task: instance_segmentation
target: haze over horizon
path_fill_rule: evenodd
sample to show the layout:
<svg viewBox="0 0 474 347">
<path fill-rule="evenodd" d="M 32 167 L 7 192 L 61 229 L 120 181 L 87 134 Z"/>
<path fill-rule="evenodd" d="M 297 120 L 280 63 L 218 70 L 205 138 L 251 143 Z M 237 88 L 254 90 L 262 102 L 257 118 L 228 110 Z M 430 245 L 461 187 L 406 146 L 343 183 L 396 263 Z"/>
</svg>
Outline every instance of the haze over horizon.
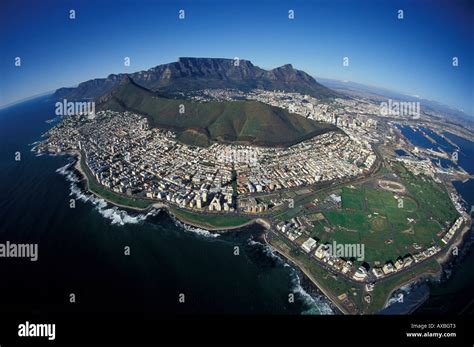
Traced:
<svg viewBox="0 0 474 347">
<path fill-rule="evenodd" d="M 289 1 L 275 2 L 261 1 L 257 3 L 242 1 L 234 3 L 207 1 L 198 2 L 184 1 L 179 3 L 146 1 L 138 3 L 105 0 L 97 4 L 76 1 L 64 2 L 48 0 L 39 4 L 28 1 L 6 1 L 1 5 L 0 24 L 2 53 L 0 74 L 3 82 L 0 92 L 0 107 L 27 98 L 63 87 L 69 87 L 90 79 L 105 77 L 113 73 L 131 73 L 174 61 L 183 56 L 235 58 L 245 59 L 264 69 L 271 69 L 286 64 L 320 78 L 346 80 L 396 91 L 436 101 L 462 110 L 470 115 L 474 115 L 472 76 L 474 71 L 472 59 L 473 53 L 474 31 L 472 24 L 472 4 L 467 1 L 423 1 L 416 3 L 408 1 Z M 76 20 L 69 19 L 69 9 L 76 10 Z M 185 9 L 185 20 L 178 19 L 179 9 Z M 458 57 L 460 66 L 452 67 L 452 57 Z M 288 19 L 288 9 L 295 10 L 295 19 Z M 15 67 L 14 60 L 17 56 L 21 57 L 21 67 Z M 397 19 L 398 9 L 404 10 L 404 19 Z M 343 67 L 343 57 L 349 57 L 349 67 Z M 130 57 L 131 66 L 124 66 L 124 57 Z"/>
</svg>

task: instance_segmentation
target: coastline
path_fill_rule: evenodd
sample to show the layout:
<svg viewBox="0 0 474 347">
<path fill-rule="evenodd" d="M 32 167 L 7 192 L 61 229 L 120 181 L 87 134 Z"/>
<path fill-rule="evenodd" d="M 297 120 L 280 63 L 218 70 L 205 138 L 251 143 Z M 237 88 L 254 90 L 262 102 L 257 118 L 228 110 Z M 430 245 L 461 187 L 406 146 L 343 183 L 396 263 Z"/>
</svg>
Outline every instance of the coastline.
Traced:
<svg viewBox="0 0 474 347">
<path fill-rule="evenodd" d="M 440 265 L 444 265 L 449 262 L 454 255 L 453 252 L 454 248 L 458 248 L 462 245 L 467 234 L 471 229 L 472 227 L 472 222 L 470 219 L 470 223 L 463 228 L 462 230 L 451 245 L 444 251 L 444 254 L 438 256 L 437 259 L 440 264 Z"/>
<path fill-rule="evenodd" d="M 398 287 L 391 290 L 385 303 L 385 308 L 392 295 L 398 290 L 404 286 L 415 283 L 426 278 L 430 279 L 434 279 L 439 278 L 443 270 L 443 266 L 447 265 L 452 259 L 455 255 L 453 253 L 454 248 L 459 248 L 463 243 L 465 237 L 472 227 L 472 221 L 469 217 L 469 224 L 464 227 L 451 244 L 451 245 L 445 248 L 441 253 L 434 257 L 438 263 L 440 267 L 438 271 L 430 273 L 431 272 L 426 272 L 419 275 L 400 284 Z"/>
<path fill-rule="evenodd" d="M 396 291 L 403 287 L 407 285 L 413 284 L 424 279 L 438 279 L 442 273 L 443 267 L 449 263 L 455 255 L 453 253 L 454 248 L 458 248 L 462 245 L 467 234 L 472 228 L 472 221 L 470 224 L 465 226 L 458 235 L 452 244 L 444 250 L 435 259 L 440 266 L 439 270 L 433 273 L 427 272 L 421 274 L 412 279 L 406 281 L 398 286 L 398 288 L 394 288 L 389 294 L 385 304 L 385 308 L 390 299 Z"/>
<path fill-rule="evenodd" d="M 271 224 L 268 220 L 261 218 L 256 218 L 237 226 L 232 226 L 213 228 L 198 223 L 176 215 L 168 204 L 164 202 L 159 202 L 151 203 L 149 207 L 145 208 L 132 207 L 119 204 L 96 193 L 89 188 L 89 180 L 87 175 L 81 166 L 81 153 L 76 151 L 67 153 L 75 158 L 74 168 L 82 177 L 86 184 L 87 191 L 115 206 L 116 206 L 126 209 L 130 209 L 137 212 L 143 212 L 147 211 L 151 208 L 161 209 L 180 222 L 186 225 L 206 230 L 210 232 L 221 233 L 229 231 L 236 230 L 255 224 L 259 224 L 264 230 L 262 236 L 262 240 L 287 261 L 290 263 L 302 273 L 316 289 L 322 293 L 340 313 L 347 314 L 350 313 L 337 302 L 337 298 L 319 283 L 309 272 L 305 267 L 297 264 L 295 260 L 290 257 L 271 245 L 266 238 L 266 234 L 271 228 Z"/>
<path fill-rule="evenodd" d="M 74 169 L 81 175 L 86 184 L 87 191 L 104 200 L 112 205 L 122 208 L 139 212 L 145 212 L 153 208 L 165 210 L 170 215 L 184 224 L 194 227 L 204 229 L 211 232 L 222 232 L 239 229 L 256 223 L 264 227 L 270 227 L 270 223 L 266 220 L 262 218 L 256 218 L 242 224 L 233 226 L 210 227 L 177 215 L 169 205 L 165 202 L 150 201 L 150 205 L 146 208 L 142 208 L 124 205 L 111 200 L 91 190 L 89 186 L 89 178 L 82 168 L 80 163 L 82 156 L 80 152 L 72 151 L 66 154 L 75 157 Z"/>
<path fill-rule="evenodd" d="M 137 212 L 145 212 L 153 208 L 163 210 L 178 221 L 186 225 L 215 233 L 223 233 L 229 231 L 237 230 L 254 224 L 258 224 L 263 227 L 264 231 L 262 237 L 263 241 L 301 272 L 317 290 L 323 294 L 339 312 L 345 315 L 349 315 L 354 313 L 349 312 L 346 307 L 342 306 L 337 297 L 314 277 L 306 267 L 297 260 L 271 244 L 266 237 L 269 230 L 271 230 L 271 222 L 263 218 L 254 218 L 244 223 L 237 225 L 213 227 L 206 225 L 177 214 L 172 206 L 165 202 L 150 201 L 150 205 L 145 208 L 136 207 L 124 205 L 111 200 L 97 193 L 90 189 L 88 176 L 81 166 L 81 153 L 77 151 L 71 151 L 64 154 L 73 156 L 75 159 L 74 168 L 82 177 L 85 182 L 87 191 L 115 206 Z M 462 244 L 464 237 L 471 228 L 472 222 L 469 218 L 469 225 L 465 226 L 461 232 L 457 236 L 453 243 L 439 255 L 434 258 L 440 266 L 439 270 L 435 272 L 425 272 L 408 279 L 390 290 L 384 301 L 384 305 L 380 310 L 386 307 L 388 302 L 395 292 L 402 287 L 420 280 L 424 278 L 434 278 L 439 277 L 443 265 L 449 262 L 452 256 L 451 252 L 453 248 Z"/>
<path fill-rule="evenodd" d="M 81 159 L 81 155 L 80 152 L 72 152 L 69 154 L 76 158 L 75 159 L 74 169 L 82 176 L 82 178 L 86 183 L 86 187 L 88 192 L 95 195 L 97 197 L 102 199 L 115 206 L 136 211 L 139 212 L 143 212 L 147 210 L 149 208 L 141 208 L 130 206 L 128 206 L 122 205 L 116 202 L 113 202 L 105 197 L 102 196 L 98 194 L 89 188 L 89 181 L 87 176 L 80 164 Z"/>
<path fill-rule="evenodd" d="M 274 250 L 281 256 L 289 262 L 295 267 L 302 272 L 311 283 L 330 301 L 333 306 L 339 310 L 339 312 L 345 315 L 350 314 L 344 307 L 340 305 L 336 297 L 331 293 L 322 285 L 317 281 L 315 277 L 311 275 L 309 271 L 302 265 L 298 264 L 296 260 L 291 257 L 272 245 L 266 238 L 266 232 L 263 237 L 266 244 L 270 246 Z"/>
</svg>

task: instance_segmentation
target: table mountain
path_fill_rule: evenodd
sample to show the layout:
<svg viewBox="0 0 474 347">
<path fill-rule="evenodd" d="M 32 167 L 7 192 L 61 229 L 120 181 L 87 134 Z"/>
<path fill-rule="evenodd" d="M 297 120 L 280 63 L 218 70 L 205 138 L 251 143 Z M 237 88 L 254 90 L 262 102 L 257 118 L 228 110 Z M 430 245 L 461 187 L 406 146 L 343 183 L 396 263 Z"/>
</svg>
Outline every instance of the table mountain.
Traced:
<svg viewBox="0 0 474 347">
<path fill-rule="evenodd" d="M 239 60 L 237 67 L 233 59 L 213 58 L 199 58 L 183 57 L 176 62 L 160 65 L 145 71 L 128 74 L 137 84 L 153 91 L 159 91 L 163 93 L 173 93 L 212 88 L 231 88 L 246 91 L 256 88 L 268 90 L 283 90 L 289 92 L 297 92 L 310 95 L 317 98 L 324 99 L 339 96 L 336 92 L 321 85 L 312 77 L 303 71 L 295 69 L 289 64 L 270 70 L 265 70 L 253 65 L 249 60 Z M 92 99 L 98 97 L 111 90 L 120 82 L 125 74 L 113 74 L 105 78 L 94 79 L 84 82 L 73 88 L 61 88 L 55 92 L 54 97 L 58 99 L 65 98 L 71 100 Z"/>
</svg>

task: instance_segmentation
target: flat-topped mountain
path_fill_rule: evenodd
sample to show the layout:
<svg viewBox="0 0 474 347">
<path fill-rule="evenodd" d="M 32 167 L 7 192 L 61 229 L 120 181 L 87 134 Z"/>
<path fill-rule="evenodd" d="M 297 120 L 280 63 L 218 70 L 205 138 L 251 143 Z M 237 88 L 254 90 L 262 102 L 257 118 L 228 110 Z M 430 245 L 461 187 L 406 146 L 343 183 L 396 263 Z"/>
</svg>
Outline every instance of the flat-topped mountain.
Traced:
<svg viewBox="0 0 474 347">
<path fill-rule="evenodd" d="M 148 118 L 151 126 L 175 131 L 178 135 L 178 140 L 190 145 L 206 146 L 213 142 L 248 144 L 260 146 L 288 146 L 326 132 L 336 130 L 335 126 L 329 124 L 317 122 L 289 112 L 283 109 L 255 101 L 196 102 L 164 97 L 157 93 L 140 86 L 126 75 L 111 91 L 97 99 L 96 110 L 130 111 L 144 115 Z"/>
<path fill-rule="evenodd" d="M 257 88 L 267 90 L 283 90 L 289 92 L 297 92 L 310 95 L 320 99 L 324 99 L 339 96 L 336 92 L 321 85 L 312 77 L 303 71 L 295 69 L 289 64 L 270 70 L 265 70 L 253 65 L 249 60 L 241 60 L 237 61 L 233 59 L 215 58 L 198 58 L 184 57 L 173 63 L 163 64 L 147 70 L 129 74 L 135 83 L 152 91 L 159 91 L 163 93 L 172 93 L 190 91 L 211 88 L 231 88 L 246 91 Z M 125 74 L 113 74 L 105 78 L 94 79 L 81 83 L 75 88 L 61 88 L 56 91 L 54 97 L 75 100 L 96 98 L 111 90 L 120 82 Z"/>
</svg>

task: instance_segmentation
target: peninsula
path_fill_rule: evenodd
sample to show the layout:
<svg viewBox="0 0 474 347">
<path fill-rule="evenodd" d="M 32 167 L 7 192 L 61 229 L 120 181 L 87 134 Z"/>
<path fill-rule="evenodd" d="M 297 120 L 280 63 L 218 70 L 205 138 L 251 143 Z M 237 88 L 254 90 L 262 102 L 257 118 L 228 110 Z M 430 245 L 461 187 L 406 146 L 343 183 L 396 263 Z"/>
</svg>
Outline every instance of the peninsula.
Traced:
<svg viewBox="0 0 474 347">
<path fill-rule="evenodd" d="M 182 58 L 178 62 L 153 68 L 148 76 L 142 72 L 129 75 L 114 75 L 94 83 L 85 82 L 78 87 L 58 90 L 55 97 L 74 100 L 93 96 L 97 112 L 82 112 L 62 117 L 61 121 L 47 132 L 45 140 L 35 147 L 38 152 L 75 155 L 77 159 L 76 168 L 85 179 L 87 189 L 112 204 L 136 210 L 162 208 L 184 223 L 213 231 L 224 231 L 258 223 L 264 227 L 264 239 L 272 248 L 299 268 L 344 314 L 373 314 L 383 309 L 393 292 L 404 285 L 426 276 L 436 276 L 471 225 L 471 219 L 451 181 L 473 178 L 460 167 L 443 168 L 435 158 L 452 159 L 457 146 L 445 135 L 447 131 L 466 137 L 471 136 L 460 125 L 452 124 L 439 131 L 444 118 L 428 110 L 414 108 L 416 115 L 381 111 L 381 104 L 366 98 L 345 96 L 321 86 L 312 77 L 288 65 L 269 71 L 263 70 L 246 61 L 235 62 L 230 59 Z M 406 128 L 421 132 L 437 149 L 415 147 L 404 134 Z"/>
</svg>

